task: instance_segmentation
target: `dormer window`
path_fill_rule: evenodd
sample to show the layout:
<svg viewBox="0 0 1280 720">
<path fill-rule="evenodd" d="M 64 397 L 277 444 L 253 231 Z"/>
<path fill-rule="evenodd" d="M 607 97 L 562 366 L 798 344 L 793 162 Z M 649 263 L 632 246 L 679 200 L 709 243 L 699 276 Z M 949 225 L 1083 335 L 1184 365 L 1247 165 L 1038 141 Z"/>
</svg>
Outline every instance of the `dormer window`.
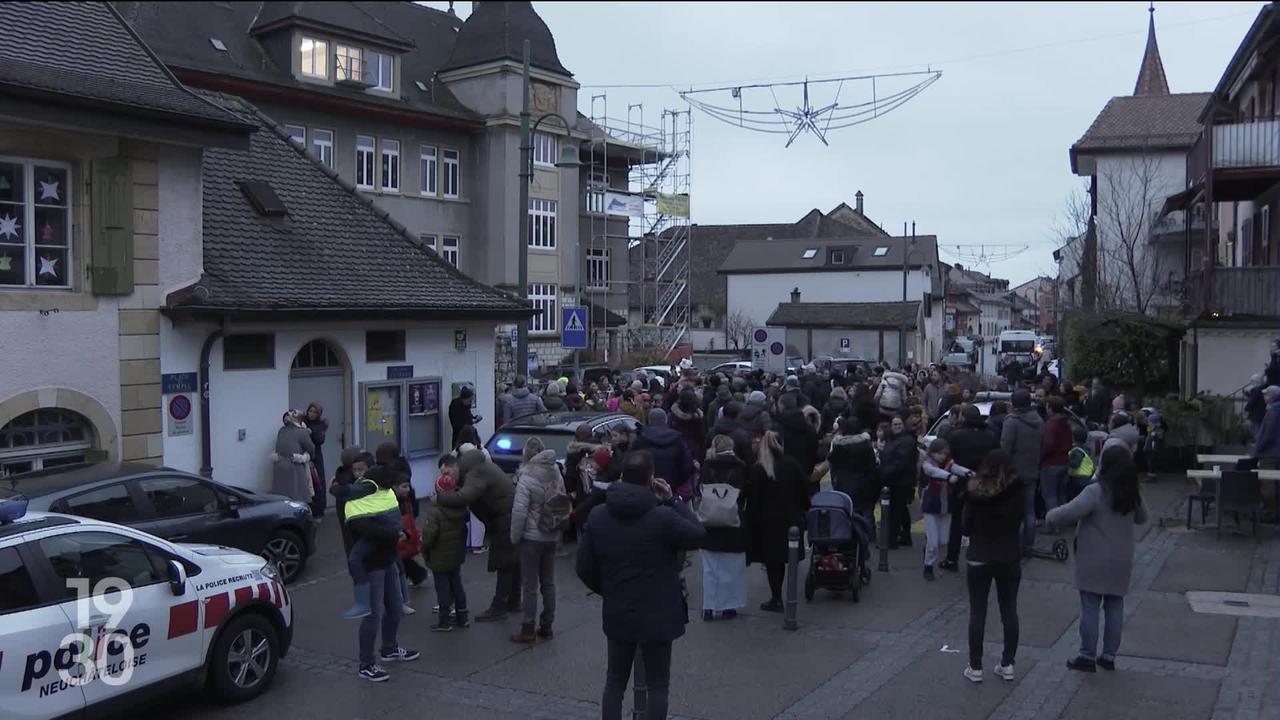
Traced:
<svg viewBox="0 0 1280 720">
<path fill-rule="evenodd" d="M 841 265 L 845 264 L 845 250 L 832 250 L 830 253 L 830 264 L 835 265 Z"/>
<path fill-rule="evenodd" d="M 367 79 L 370 85 L 378 90 L 389 91 L 393 90 L 393 60 L 391 55 L 374 51 L 368 51 L 365 58 L 368 75 Z"/>
<path fill-rule="evenodd" d="M 801 257 L 806 260 L 815 258 L 818 252 L 816 248 L 809 249 L 805 249 Z"/>
<path fill-rule="evenodd" d="M 304 36 L 301 41 L 301 56 L 300 71 L 303 76 L 328 79 L 328 46 L 326 41 Z"/>
<path fill-rule="evenodd" d="M 335 49 L 335 80 L 340 83 L 345 82 L 363 85 L 372 84 L 367 76 L 365 63 L 362 49 L 356 47 L 341 45 L 337 45 Z"/>
<path fill-rule="evenodd" d="M 881 257 L 886 256 L 889 248 L 886 246 L 880 246 L 875 248 L 873 255 L 876 257 Z"/>
</svg>

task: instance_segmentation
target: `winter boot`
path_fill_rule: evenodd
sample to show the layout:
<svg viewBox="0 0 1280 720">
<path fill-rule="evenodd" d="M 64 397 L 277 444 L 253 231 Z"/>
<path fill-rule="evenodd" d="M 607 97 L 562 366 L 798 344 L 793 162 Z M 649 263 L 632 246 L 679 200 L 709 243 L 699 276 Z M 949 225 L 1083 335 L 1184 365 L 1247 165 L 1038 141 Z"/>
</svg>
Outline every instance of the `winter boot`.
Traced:
<svg viewBox="0 0 1280 720">
<path fill-rule="evenodd" d="M 370 602 L 371 589 L 368 583 L 357 584 L 353 588 L 354 599 L 352 607 L 344 613 L 344 618 L 352 620 L 366 617 L 372 614 Z"/>
<path fill-rule="evenodd" d="M 511 642 L 522 644 L 531 644 L 536 642 L 536 637 L 533 624 L 522 624 L 520 631 L 511 637 Z"/>
<path fill-rule="evenodd" d="M 466 610 L 455 610 L 453 620 L 453 626 L 457 628 L 465 628 L 470 626 L 469 612 Z"/>
</svg>

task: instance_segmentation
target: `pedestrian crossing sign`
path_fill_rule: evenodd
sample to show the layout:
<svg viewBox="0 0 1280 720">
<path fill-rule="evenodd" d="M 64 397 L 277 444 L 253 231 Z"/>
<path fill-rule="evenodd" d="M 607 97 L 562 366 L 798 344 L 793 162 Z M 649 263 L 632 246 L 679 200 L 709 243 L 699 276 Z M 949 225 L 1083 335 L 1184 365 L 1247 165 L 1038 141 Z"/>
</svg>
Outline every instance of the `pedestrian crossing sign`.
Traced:
<svg viewBox="0 0 1280 720">
<path fill-rule="evenodd" d="M 561 307 L 562 346 L 567 349 L 583 349 L 587 348 L 586 307 Z"/>
</svg>

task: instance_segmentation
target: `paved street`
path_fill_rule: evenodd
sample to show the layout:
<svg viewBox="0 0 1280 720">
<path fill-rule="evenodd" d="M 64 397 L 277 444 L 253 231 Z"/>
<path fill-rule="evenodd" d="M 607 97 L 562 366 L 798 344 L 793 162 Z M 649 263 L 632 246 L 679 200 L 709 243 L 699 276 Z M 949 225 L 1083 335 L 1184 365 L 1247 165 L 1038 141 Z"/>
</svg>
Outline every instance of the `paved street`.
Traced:
<svg viewBox="0 0 1280 720">
<path fill-rule="evenodd" d="M 781 618 L 755 609 L 767 593 L 762 571 L 750 572 L 749 608 L 737 621 L 704 623 L 696 616 L 674 650 L 671 707 L 672 716 L 709 719 L 878 717 L 911 719 L 1109 718 L 1174 720 L 1280 718 L 1280 620 L 1193 613 L 1183 594 L 1187 589 L 1276 593 L 1280 583 L 1280 545 L 1265 528 L 1263 542 L 1153 525 L 1142 528 L 1118 672 L 1084 675 L 1067 670 L 1064 663 L 1077 647 L 1077 604 L 1069 564 L 1037 559 L 1025 565 L 1019 603 L 1022 623 L 1016 682 L 1005 683 L 990 675 L 983 685 L 973 686 L 961 676 L 967 644 L 967 604 L 962 575 L 945 573 L 932 585 L 921 580 L 916 550 L 894 551 L 891 574 L 876 573 L 860 604 L 820 591 L 814 603 L 802 603 L 799 632 L 781 630 Z M 355 677 L 355 625 L 337 619 L 351 598 L 333 522 L 325 523 L 322 553 L 292 594 L 298 615 L 294 647 L 268 695 L 230 710 L 193 698 L 173 701 L 152 715 L 157 718 L 276 720 L 283 716 L 325 719 L 392 717 L 401 713 L 438 718 L 597 718 L 605 652 L 597 598 L 588 597 L 573 573 L 571 557 L 558 562 L 559 610 L 556 639 L 526 649 L 508 642 L 516 620 L 444 634 L 429 633 L 433 592 L 417 590 L 413 603 L 421 610 L 402 624 L 402 644 L 424 652 L 420 661 L 391 667 L 392 682 L 374 686 Z M 1183 513 L 1181 479 L 1170 477 L 1143 489 L 1156 515 L 1177 520 Z M 471 606 L 481 609 L 493 587 L 481 556 L 471 556 L 465 569 Z M 993 596 L 987 635 L 987 669 L 998 660 L 1000 629 Z M 696 561 L 688 572 L 694 608 L 700 607 L 700 572 Z"/>
</svg>

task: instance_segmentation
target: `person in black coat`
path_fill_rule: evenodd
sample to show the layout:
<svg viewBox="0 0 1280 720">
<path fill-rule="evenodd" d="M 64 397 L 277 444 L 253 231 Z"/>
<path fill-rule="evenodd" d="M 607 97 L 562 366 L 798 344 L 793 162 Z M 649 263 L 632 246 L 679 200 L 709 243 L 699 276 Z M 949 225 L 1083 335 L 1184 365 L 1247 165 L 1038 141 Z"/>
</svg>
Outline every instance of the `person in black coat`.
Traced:
<svg viewBox="0 0 1280 720">
<path fill-rule="evenodd" d="M 746 506 L 746 514 L 749 539 L 747 561 L 764 564 L 772 597 L 760 606 L 763 611 L 782 612 L 783 608 L 781 590 L 788 558 L 788 537 L 790 526 L 804 528 L 804 516 L 809 506 L 808 478 L 796 461 L 784 453 L 781 439 L 776 432 L 767 432 L 758 441 L 756 463 L 749 469 Z"/>
<path fill-rule="evenodd" d="M 668 427 L 668 418 L 666 412 L 658 407 L 650 410 L 647 416 L 647 422 L 631 444 L 632 450 L 645 449 L 652 453 L 656 477 L 664 479 L 683 500 L 692 496 L 692 457 L 683 435 L 679 432 Z"/>
<path fill-rule="evenodd" d="M 970 600 L 969 641 L 970 663 L 964 674 L 973 682 L 982 680 L 982 661 L 986 616 L 990 586 L 994 581 L 1003 628 L 1003 653 L 996 674 L 1011 680 L 1018 641 L 1017 594 L 1021 576 L 1021 551 L 1020 528 L 1023 521 L 1026 487 L 1018 478 L 1008 455 L 1001 449 L 990 451 L 967 486 L 968 499 L 961 518 L 964 534 L 971 538 L 967 553 L 967 582 Z"/>
<path fill-rule="evenodd" d="M 327 505 L 327 494 L 323 485 L 327 481 L 322 446 L 325 441 L 329 423 L 323 416 L 323 408 L 318 403 L 312 402 L 308 406 L 304 415 L 304 422 L 309 432 L 315 451 L 312 456 L 312 462 L 320 482 L 320 487 L 312 487 L 315 491 L 311 504 L 313 515 L 317 520 L 323 518 Z"/>
<path fill-rule="evenodd" d="M 727 485 L 739 491 L 737 500 L 738 526 L 704 526 L 708 537 L 700 552 L 703 568 L 703 619 L 710 622 L 719 611 L 726 620 L 736 617 L 738 609 L 745 606 L 746 586 L 745 577 L 747 542 L 747 530 L 745 514 L 748 466 L 735 455 L 734 440 L 724 435 L 716 435 L 701 470 L 704 502 L 708 492 L 724 490 L 717 485 Z"/>
<path fill-rule="evenodd" d="M 781 436 L 781 440 L 786 454 L 796 460 L 805 476 L 809 477 L 817 463 L 818 447 L 818 438 L 817 431 L 805 416 L 804 412 L 796 405 L 798 393 L 788 392 L 782 394 L 779 400 L 780 412 L 775 425 Z"/>
<path fill-rule="evenodd" d="M 621 482 L 608 487 L 604 504 L 593 509 L 584 527 L 577 552 L 576 573 L 585 585 L 603 598 L 602 627 L 608 641 L 606 681 L 602 701 L 602 717 L 620 719 L 622 702 L 637 650 L 642 657 L 648 691 L 648 718 L 666 718 L 673 641 L 684 635 L 688 608 L 682 592 L 678 553 L 702 547 L 707 534 L 687 505 L 674 500 L 669 484 L 654 477 L 653 454 L 635 449 L 625 457 Z"/>
<path fill-rule="evenodd" d="M 702 460 L 707 440 L 705 419 L 703 412 L 699 407 L 696 393 L 691 389 L 681 390 L 678 401 L 671 407 L 669 418 L 670 428 L 680 433 L 684 438 L 686 446 L 693 460 L 698 462 Z"/>
<path fill-rule="evenodd" d="M 873 512 L 875 504 L 879 497 L 881 486 L 875 452 L 869 435 L 859 433 L 850 435 L 841 434 L 834 438 L 827 456 L 833 489 L 849 495 L 857 512 L 867 519 L 869 526 L 874 529 L 875 525 Z"/>
<path fill-rule="evenodd" d="M 948 438 L 951 448 L 951 456 L 956 464 L 972 469 L 981 467 L 988 454 L 1000 446 L 998 435 L 993 432 L 977 407 L 967 404 L 962 407 L 962 420 L 960 426 L 953 430 Z M 957 570 L 963 528 L 959 522 L 952 522 L 946 559 L 938 566 L 948 570 Z M 949 505 L 953 519 L 961 516 L 967 495 L 964 485 L 958 483 L 950 486 Z"/>
<path fill-rule="evenodd" d="M 822 408 L 822 426 L 821 433 L 824 435 L 833 431 L 837 421 L 842 421 L 851 414 L 851 406 L 844 388 L 837 386 L 830 393 Z"/>
<path fill-rule="evenodd" d="M 739 419 L 742 405 L 734 400 L 725 405 L 722 415 L 712 427 L 711 434 L 712 438 L 717 435 L 725 435 L 733 439 L 735 455 L 748 467 L 752 461 L 751 441 L 752 437 L 750 433 L 742 424 Z"/>
<path fill-rule="evenodd" d="M 1100 378 L 1093 378 L 1092 386 L 1087 396 L 1084 400 L 1085 417 L 1088 422 L 1093 423 L 1105 429 L 1111 415 L 1112 409 L 1111 397 Z"/>
<path fill-rule="evenodd" d="M 483 418 L 473 414 L 474 393 L 470 387 L 464 386 L 457 397 L 452 400 L 448 409 L 448 416 L 451 427 L 452 443 L 452 448 L 455 449 L 464 441 L 459 439 L 462 429 L 467 426 L 477 424 Z"/>
<path fill-rule="evenodd" d="M 907 429 L 903 416 L 893 417 L 890 426 L 890 434 L 880 458 L 880 472 L 882 485 L 890 487 L 890 549 L 900 545 L 912 546 L 910 509 L 919 469 L 919 450 L 915 434 Z"/>
</svg>

